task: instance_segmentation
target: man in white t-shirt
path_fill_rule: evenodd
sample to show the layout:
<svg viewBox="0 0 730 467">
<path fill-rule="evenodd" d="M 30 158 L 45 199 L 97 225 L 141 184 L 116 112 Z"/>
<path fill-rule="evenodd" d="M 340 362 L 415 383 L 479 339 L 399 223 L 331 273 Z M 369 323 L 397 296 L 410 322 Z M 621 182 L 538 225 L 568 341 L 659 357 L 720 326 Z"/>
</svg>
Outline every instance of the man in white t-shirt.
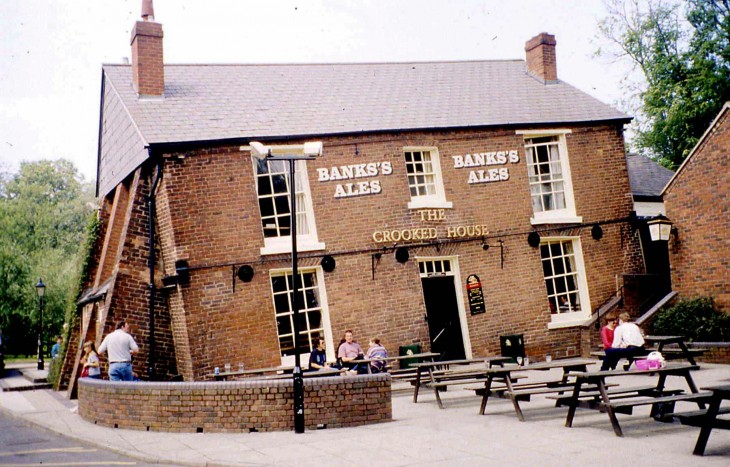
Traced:
<svg viewBox="0 0 730 467">
<path fill-rule="evenodd" d="M 115 331 L 107 335 L 102 342 L 99 348 L 99 353 L 107 353 L 109 364 L 109 378 L 113 381 L 134 381 L 131 360 L 131 355 L 137 353 L 139 349 L 133 338 L 129 333 L 129 326 L 123 319 L 117 323 Z"/>
<path fill-rule="evenodd" d="M 631 360 L 636 356 L 645 354 L 644 345 L 645 342 L 640 329 L 636 324 L 630 322 L 630 315 L 624 312 L 619 315 L 619 323 L 614 332 L 614 339 L 611 348 L 605 350 L 606 354 L 602 364 L 601 371 L 611 369 L 615 369 L 618 363 L 621 358 L 627 358 Z"/>
</svg>

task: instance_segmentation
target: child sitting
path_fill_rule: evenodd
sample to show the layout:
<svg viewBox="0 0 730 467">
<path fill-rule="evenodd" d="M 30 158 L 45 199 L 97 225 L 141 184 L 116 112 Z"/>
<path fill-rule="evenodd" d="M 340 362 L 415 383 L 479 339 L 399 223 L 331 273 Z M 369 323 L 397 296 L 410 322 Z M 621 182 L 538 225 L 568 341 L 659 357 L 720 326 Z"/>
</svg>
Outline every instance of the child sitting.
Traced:
<svg viewBox="0 0 730 467">
<path fill-rule="evenodd" d="M 369 342 L 369 348 L 366 357 L 369 359 L 383 359 L 387 357 L 387 351 L 384 346 L 380 345 L 380 339 L 376 338 L 372 338 Z M 385 371 L 386 362 L 383 360 L 377 360 L 370 363 L 372 373 L 379 373 Z"/>
</svg>

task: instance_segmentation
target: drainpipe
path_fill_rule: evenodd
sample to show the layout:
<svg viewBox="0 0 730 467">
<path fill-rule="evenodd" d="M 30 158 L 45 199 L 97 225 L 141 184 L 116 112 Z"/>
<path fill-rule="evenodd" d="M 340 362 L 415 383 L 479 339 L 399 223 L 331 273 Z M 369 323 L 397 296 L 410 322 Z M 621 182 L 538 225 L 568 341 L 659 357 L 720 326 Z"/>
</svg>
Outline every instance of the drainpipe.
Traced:
<svg viewBox="0 0 730 467">
<path fill-rule="evenodd" d="M 148 348 L 149 348 L 147 372 L 149 381 L 156 381 L 156 376 L 155 365 L 156 361 L 155 336 L 155 328 L 154 307 L 156 292 L 154 277 L 154 270 L 156 261 L 155 257 L 154 238 L 154 218 L 156 209 L 155 202 L 155 192 L 159 181 L 162 176 L 162 161 L 158 162 L 155 177 L 147 197 L 148 206 L 149 262 L 148 260 L 150 282 L 149 283 L 149 329 Z M 148 155 L 151 160 L 153 156 L 152 149 L 148 146 Z"/>
</svg>

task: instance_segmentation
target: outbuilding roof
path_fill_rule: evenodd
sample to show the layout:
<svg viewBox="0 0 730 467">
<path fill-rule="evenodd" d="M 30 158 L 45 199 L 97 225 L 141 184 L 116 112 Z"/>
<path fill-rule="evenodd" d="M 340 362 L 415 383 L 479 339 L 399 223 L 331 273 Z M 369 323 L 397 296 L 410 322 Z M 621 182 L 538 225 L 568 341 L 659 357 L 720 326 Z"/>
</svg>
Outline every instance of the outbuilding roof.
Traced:
<svg viewBox="0 0 730 467">
<path fill-rule="evenodd" d="M 104 65 L 104 71 L 147 144 L 216 140 L 237 138 L 318 135 L 403 130 L 615 120 L 629 120 L 628 116 L 563 82 L 545 84 L 527 73 L 524 60 L 509 61 L 331 64 L 238 65 L 165 65 L 165 95 L 159 99 L 139 99 L 134 90 L 130 65 Z"/>
<path fill-rule="evenodd" d="M 673 176 L 675 172 L 662 166 L 648 157 L 637 154 L 629 153 L 626 158 L 630 187 L 635 200 L 642 200 L 660 199 L 664 187 Z"/>
</svg>

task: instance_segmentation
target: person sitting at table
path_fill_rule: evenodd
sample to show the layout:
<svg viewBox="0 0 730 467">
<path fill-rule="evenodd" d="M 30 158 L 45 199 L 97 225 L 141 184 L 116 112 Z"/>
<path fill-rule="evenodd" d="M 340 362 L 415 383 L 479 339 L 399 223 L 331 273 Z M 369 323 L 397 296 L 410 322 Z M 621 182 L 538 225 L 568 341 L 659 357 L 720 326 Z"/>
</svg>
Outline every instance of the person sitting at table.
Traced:
<svg viewBox="0 0 730 467">
<path fill-rule="evenodd" d="M 616 327 L 617 321 L 615 313 L 611 312 L 606 315 L 603 328 L 602 327 L 600 332 L 603 346 L 603 349 L 606 350 L 612 347 L 614 336 L 614 331 Z"/>
<path fill-rule="evenodd" d="M 352 330 L 347 330 L 344 337 L 345 341 L 340 346 L 338 352 L 338 358 L 342 363 L 344 367 L 348 368 L 350 373 L 357 373 L 359 368 L 359 364 L 353 361 L 364 357 L 364 353 L 360 345 L 353 340 L 353 334 Z"/>
<path fill-rule="evenodd" d="M 371 338 L 369 342 L 369 348 L 366 355 L 366 358 L 371 359 L 381 359 L 371 362 L 370 361 L 371 373 L 379 373 L 385 371 L 386 362 L 382 359 L 386 358 L 387 358 L 387 351 L 384 346 L 380 345 L 380 338 Z"/>
<path fill-rule="evenodd" d="M 630 322 L 630 316 L 627 312 L 623 312 L 619 315 L 618 324 L 614 332 L 614 339 L 611 348 L 605 350 L 605 355 L 600 371 L 611 370 L 615 369 L 620 359 L 625 358 L 629 359 L 629 363 L 623 369 L 627 370 L 633 358 L 644 353 L 643 347 L 645 342 L 640 329 L 636 324 Z"/>
<path fill-rule="evenodd" d="M 313 339 L 313 344 L 315 347 L 310 354 L 309 365 L 309 370 L 311 371 L 323 369 L 327 368 L 325 347 L 325 343 L 323 338 L 317 337 Z"/>
</svg>

